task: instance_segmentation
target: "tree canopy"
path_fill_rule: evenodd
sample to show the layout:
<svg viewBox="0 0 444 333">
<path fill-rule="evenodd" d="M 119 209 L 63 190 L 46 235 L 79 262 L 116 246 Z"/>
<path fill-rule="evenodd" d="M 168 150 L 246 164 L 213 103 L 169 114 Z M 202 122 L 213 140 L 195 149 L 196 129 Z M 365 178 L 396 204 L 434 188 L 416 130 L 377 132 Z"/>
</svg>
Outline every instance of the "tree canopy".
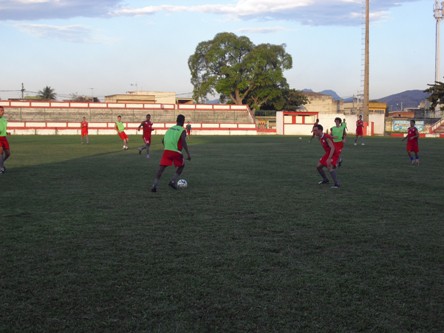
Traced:
<svg viewBox="0 0 444 333">
<path fill-rule="evenodd" d="M 189 57 L 188 64 L 191 74 L 191 82 L 194 86 L 193 98 L 198 101 L 206 101 L 208 95 L 219 95 L 220 100 L 230 102 L 234 104 L 247 104 L 254 110 L 259 108 L 265 103 L 269 104 L 282 99 L 285 91 L 289 89 L 288 84 L 283 74 L 284 71 L 292 68 L 292 58 L 285 50 L 285 45 L 260 44 L 255 46 L 247 37 L 225 32 L 217 34 L 212 40 L 199 43 L 193 55 Z"/>
<path fill-rule="evenodd" d="M 429 88 L 423 91 L 430 94 L 431 95 L 427 98 L 431 102 L 431 106 L 430 106 L 432 110 L 435 110 L 436 106 L 439 105 L 443 105 L 444 103 L 444 83 L 438 81 L 434 83 L 436 84 L 429 84 Z"/>
<path fill-rule="evenodd" d="M 38 92 L 38 96 L 40 99 L 51 100 L 55 100 L 57 95 L 56 95 L 55 91 L 51 87 L 47 86 L 43 88 L 44 89 Z"/>
<path fill-rule="evenodd" d="M 280 97 L 268 102 L 264 103 L 261 107 L 262 110 L 279 111 L 279 110 L 294 111 L 298 110 L 303 105 L 309 103 L 308 97 L 301 91 L 294 89 L 284 89 Z"/>
</svg>

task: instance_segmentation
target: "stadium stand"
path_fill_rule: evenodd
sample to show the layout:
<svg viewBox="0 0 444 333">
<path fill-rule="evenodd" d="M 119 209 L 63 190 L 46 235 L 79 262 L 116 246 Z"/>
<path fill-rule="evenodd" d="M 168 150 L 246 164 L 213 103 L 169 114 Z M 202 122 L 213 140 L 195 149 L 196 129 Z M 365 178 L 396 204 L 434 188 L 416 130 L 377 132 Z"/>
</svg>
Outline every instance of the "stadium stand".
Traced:
<svg viewBox="0 0 444 333">
<path fill-rule="evenodd" d="M 90 132 L 98 134 L 112 134 L 114 123 L 118 115 L 121 115 L 123 120 L 126 124 L 127 128 L 135 130 L 140 122 L 144 120 L 146 114 L 150 113 L 159 135 L 160 133 L 174 123 L 178 114 L 182 114 L 193 124 L 193 134 L 257 134 L 257 130 L 251 110 L 246 105 L 211 105 L 149 104 L 121 103 L 90 103 L 39 101 L 0 101 L 0 105 L 4 106 L 7 110 L 7 115 L 9 123 L 9 128 L 17 134 L 77 134 L 77 127 L 84 116 L 90 124 Z"/>
</svg>

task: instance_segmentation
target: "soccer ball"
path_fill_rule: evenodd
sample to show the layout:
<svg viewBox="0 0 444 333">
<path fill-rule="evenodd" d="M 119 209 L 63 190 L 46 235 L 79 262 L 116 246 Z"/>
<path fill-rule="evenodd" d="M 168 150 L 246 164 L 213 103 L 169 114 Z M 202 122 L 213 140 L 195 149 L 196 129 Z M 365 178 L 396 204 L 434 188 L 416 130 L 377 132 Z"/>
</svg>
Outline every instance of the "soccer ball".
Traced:
<svg viewBox="0 0 444 333">
<path fill-rule="evenodd" d="M 187 188 L 188 184 L 186 180 L 184 179 L 179 179 L 177 182 L 177 188 L 182 189 L 183 189 Z"/>
</svg>

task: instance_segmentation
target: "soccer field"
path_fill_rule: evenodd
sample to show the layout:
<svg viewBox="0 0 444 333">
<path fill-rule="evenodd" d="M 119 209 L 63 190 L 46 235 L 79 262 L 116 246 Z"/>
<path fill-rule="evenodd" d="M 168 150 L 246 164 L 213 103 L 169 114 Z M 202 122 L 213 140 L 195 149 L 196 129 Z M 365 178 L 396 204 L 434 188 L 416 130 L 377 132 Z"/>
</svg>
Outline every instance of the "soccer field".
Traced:
<svg viewBox="0 0 444 333">
<path fill-rule="evenodd" d="M 157 193 L 149 192 L 162 151 L 161 137 L 155 136 L 149 160 L 135 150 L 143 143 L 140 137 L 130 136 L 129 151 L 123 151 L 118 136 L 90 136 L 90 145 L 81 145 L 79 136 L 10 136 L 11 158 L 7 162 L 7 173 L 0 176 L 0 332 L 419 332 L 444 332 L 444 223 L 444 141 L 439 139 L 420 139 L 421 166 L 411 167 L 401 138 L 366 138 L 366 146 L 353 146 L 351 138 L 343 150 L 344 163 L 337 173 L 342 187 L 334 190 L 317 184 L 320 178 L 314 166 L 324 151 L 316 139 L 310 144 L 307 137 L 257 136 L 240 137 L 193 136 L 189 142 L 192 161 L 188 162 L 182 176 L 190 183 L 187 189 L 176 191 L 166 186 L 173 168 L 166 169 Z"/>
</svg>

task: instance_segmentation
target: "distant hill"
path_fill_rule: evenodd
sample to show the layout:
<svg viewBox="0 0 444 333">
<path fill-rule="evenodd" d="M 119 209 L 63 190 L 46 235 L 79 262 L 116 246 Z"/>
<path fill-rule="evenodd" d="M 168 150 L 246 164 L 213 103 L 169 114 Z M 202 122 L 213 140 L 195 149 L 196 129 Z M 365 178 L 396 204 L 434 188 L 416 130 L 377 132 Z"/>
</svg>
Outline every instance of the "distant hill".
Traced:
<svg viewBox="0 0 444 333">
<path fill-rule="evenodd" d="M 386 103 L 389 109 L 395 110 L 401 107 L 401 102 L 403 108 L 414 108 L 418 107 L 421 101 L 425 100 L 428 96 L 428 94 L 423 92 L 423 90 L 410 90 L 388 96 L 375 100 L 377 101 Z M 333 97 L 333 99 L 338 100 L 343 100 L 344 102 L 348 102 L 352 101 L 352 98 L 348 98 L 342 99 L 335 91 L 331 90 L 324 90 L 319 93 Z M 313 90 L 307 89 L 302 90 L 311 92 Z"/>
<path fill-rule="evenodd" d="M 391 105 L 394 110 L 397 104 L 399 108 L 401 103 L 403 108 L 415 108 L 419 106 L 420 102 L 426 99 L 430 94 L 425 93 L 421 90 L 409 90 L 399 93 L 395 94 L 379 99 L 378 101 L 386 103 L 390 110 Z"/>
<path fill-rule="evenodd" d="M 409 90 L 384 97 L 376 100 L 379 102 L 383 102 L 387 104 L 389 110 L 399 110 L 402 102 L 402 109 L 409 108 L 414 108 L 418 107 L 420 103 L 428 97 L 428 94 L 423 92 L 423 90 Z M 354 98 L 342 98 L 333 90 L 328 89 L 316 93 L 327 95 L 330 96 L 335 100 L 342 100 L 345 102 L 351 102 Z M 218 99 L 208 101 L 208 104 L 220 104 Z M 309 89 L 304 89 L 301 91 L 310 93 L 315 91 Z"/>
<path fill-rule="evenodd" d="M 328 95 L 332 97 L 333 97 L 334 100 L 342 100 L 342 99 L 335 91 L 331 90 L 324 90 L 318 93 L 326 95 Z"/>
</svg>

